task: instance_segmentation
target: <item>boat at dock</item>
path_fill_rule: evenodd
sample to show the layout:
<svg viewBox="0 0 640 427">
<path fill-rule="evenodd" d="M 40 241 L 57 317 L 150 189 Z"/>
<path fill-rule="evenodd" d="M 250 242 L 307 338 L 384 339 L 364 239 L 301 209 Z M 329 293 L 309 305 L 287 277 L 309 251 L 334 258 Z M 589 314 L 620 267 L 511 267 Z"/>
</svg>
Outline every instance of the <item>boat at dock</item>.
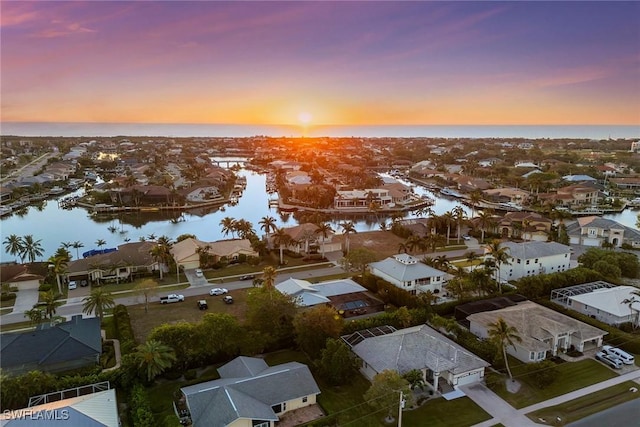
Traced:
<svg viewBox="0 0 640 427">
<path fill-rule="evenodd" d="M 459 198 L 463 198 L 464 196 L 460 193 L 450 188 L 445 187 L 440 190 L 440 193 L 445 196 Z"/>
</svg>

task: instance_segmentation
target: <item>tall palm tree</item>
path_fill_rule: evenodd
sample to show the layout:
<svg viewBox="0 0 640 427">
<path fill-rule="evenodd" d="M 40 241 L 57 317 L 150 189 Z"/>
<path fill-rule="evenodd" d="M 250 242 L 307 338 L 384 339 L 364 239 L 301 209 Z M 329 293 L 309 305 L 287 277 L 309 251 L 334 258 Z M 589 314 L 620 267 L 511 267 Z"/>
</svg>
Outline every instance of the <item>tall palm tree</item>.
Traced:
<svg viewBox="0 0 640 427">
<path fill-rule="evenodd" d="M 45 253 L 41 245 L 41 239 L 35 240 L 32 235 L 26 235 L 23 239 L 23 254 L 31 263 L 35 262 L 36 257 L 40 257 Z"/>
<path fill-rule="evenodd" d="M 250 236 L 255 234 L 252 223 L 244 219 L 240 219 L 235 222 L 235 229 L 238 233 L 238 236 L 243 239 L 247 239 Z"/>
<path fill-rule="evenodd" d="M 482 210 L 478 215 L 478 224 L 481 230 L 481 243 L 484 243 L 486 229 L 492 226 L 494 222 L 493 217 L 493 213 L 489 210 Z"/>
<path fill-rule="evenodd" d="M 222 232 L 226 238 L 231 232 L 233 238 L 234 237 L 235 229 L 235 221 L 233 218 L 229 217 L 225 217 L 220 221 L 220 225 L 222 228 Z"/>
<path fill-rule="evenodd" d="M 83 299 L 83 313 L 88 314 L 95 313 L 102 323 L 104 311 L 115 306 L 115 302 L 112 294 L 101 287 L 93 289 L 89 295 Z"/>
<path fill-rule="evenodd" d="M 51 290 L 49 291 L 40 293 L 40 304 L 44 311 L 46 317 L 52 320 L 54 315 L 55 315 L 58 307 L 64 305 L 64 302 L 60 301 L 61 295 Z"/>
<path fill-rule="evenodd" d="M 106 245 L 106 241 L 103 239 L 97 239 L 95 243 L 98 247 L 99 248 Z"/>
<path fill-rule="evenodd" d="M 280 265 L 284 264 L 283 253 L 284 248 L 290 244 L 292 240 L 291 236 L 282 228 L 277 228 L 273 235 L 273 240 L 275 246 L 279 247 L 280 255 Z"/>
<path fill-rule="evenodd" d="M 634 329 L 638 326 L 640 315 L 640 310 L 633 307 L 633 305 L 640 302 L 640 298 L 635 298 L 640 296 L 640 290 L 633 290 L 630 294 L 630 298 L 627 298 L 620 302 L 623 304 L 627 304 L 630 310 L 633 314 L 632 322 L 632 328 Z"/>
<path fill-rule="evenodd" d="M 11 234 L 5 238 L 4 242 L 4 248 L 6 252 L 13 256 L 19 256 L 21 259 L 21 264 L 24 260 L 24 244 L 23 239 L 15 234 Z"/>
<path fill-rule="evenodd" d="M 55 274 L 57 284 L 59 293 L 62 293 L 62 290 L 60 276 L 65 273 L 67 268 L 68 258 L 61 256 L 56 256 L 54 255 L 48 259 L 49 267 L 54 275 Z"/>
<path fill-rule="evenodd" d="M 340 225 L 345 236 L 345 249 L 347 254 L 349 253 L 350 247 L 350 237 L 349 237 L 351 233 L 357 233 L 353 223 L 350 221 L 342 223 Z"/>
<path fill-rule="evenodd" d="M 151 381 L 169 367 L 177 360 L 173 349 L 159 341 L 154 340 L 150 340 L 140 345 L 136 348 L 136 355 L 139 360 L 139 368 L 145 369 L 147 374 L 147 379 Z"/>
<path fill-rule="evenodd" d="M 454 216 L 452 212 L 450 211 L 446 211 L 441 217 L 447 229 L 446 240 L 447 247 L 449 245 L 450 241 L 450 236 L 451 224 L 452 224 L 454 220 Z"/>
<path fill-rule="evenodd" d="M 328 237 L 330 233 L 334 231 L 330 224 L 328 223 L 323 223 L 325 222 L 318 224 L 317 234 L 321 236 L 322 238 L 322 256 L 324 259 L 325 253 L 325 241 Z"/>
<path fill-rule="evenodd" d="M 501 294 L 501 278 L 500 274 L 502 265 L 509 265 L 509 258 L 510 258 L 507 247 L 501 247 L 501 242 L 498 240 L 493 240 L 490 244 L 486 246 L 487 251 L 487 255 L 492 258 L 495 263 L 496 267 L 495 272 L 496 276 L 495 279 L 498 283 L 499 287 L 499 291 Z"/>
<path fill-rule="evenodd" d="M 454 219 L 457 225 L 457 232 L 456 236 L 457 238 L 457 242 L 459 243 L 461 236 L 461 227 L 462 225 L 468 218 L 464 209 L 460 206 L 455 207 L 452 212 Z"/>
<path fill-rule="evenodd" d="M 270 266 L 268 266 L 263 269 L 262 281 L 264 288 L 265 288 L 270 290 L 274 288 L 275 284 L 275 280 L 277 275 L 277 271 L 274 267 Z"/>
<path fill-rule="evenodd" d="M 270 216 L 265 216 L 259 221 L 260 229 L 264 231 L 266 236 L 266 240 L 268 244 L 269 242 L 269 237 L 271 232 L 277 230 L 276 219 Z"/>
<path fill-rule="evenodd" d="M 472 207 L 472 217 L 475 217 L 476 212 L 476 208 L 482 199 L 482 194 L 479 190 L 475 190 L 470 193 L 469 198 L 470 203 Z"/>
<path fill-rule="evenodd" d="M 517 328 L 509 325 L 506 322 L 501 316 L 495 322 L 489 324 L 488 334 L 489 338 L 498 348 L 502 353 L 507 371 L 510 379 L 514 380 L 508 363 L 507 353 L 506 352 L 507 346 L 512 346 L 515 350 L 515 346 L 514 342 L 522 342 L 522 339 L 519 335 Z"/>
</svg>

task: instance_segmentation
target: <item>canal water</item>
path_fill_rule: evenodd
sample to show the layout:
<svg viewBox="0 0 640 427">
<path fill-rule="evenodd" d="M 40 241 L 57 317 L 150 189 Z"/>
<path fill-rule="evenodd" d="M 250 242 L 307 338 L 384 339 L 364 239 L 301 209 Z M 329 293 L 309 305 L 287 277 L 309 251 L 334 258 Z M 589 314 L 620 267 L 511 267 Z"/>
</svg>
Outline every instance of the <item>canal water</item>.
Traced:
<svg viewBox="0 0 640 427">
<path fill-rule="evenodd" d="M 80 255 L 85 251 L 97 248 L 96 242 L 99 238 L 106 242 L 105 248 L 112 248 L 128 241 L 134 242 L 153 235 L 158 236 L 165 235 L 173 239 L 182 234 L 194 234 L 199 239 L 205 241 L 213 241 L 232 237 L 222 235 L 220 223 L 223 218 L 228 217 L 250 221 L 258 234 L 263 234 L 258 223 L 264 216 L 271 216 L 275 218 L 278 227 L 298 225 L 297 221 L 292 214 L 284 213 L 280 214 L 277 209 L 269 206 L 269 200 L 277 196 L 266 193 L 266 174 L 242 169 L 236 173 L 246 178 L 247 186 L 237 203 L 214 208 L 184 212 L 142 213 L 131 213 L 115 215 L 95 215 L 82 208 L 77 207 L 67 210 L 58 207 L 58 199 L 50 199 L 37 206 L 28 207 L 22 215 L 15 213 L 2 219 L 0 223 L 0 235 L 3 242 L 8 235 L 13 234 L 20 236 L 31 235 L 40 240 L 44 251 L 43 259 L 49 258 L 63 242 L 81 242 L 84 246 L 78 251 Z M 419 195 L 426 195 L 436 201 L 432 208 L 436 214 L 440 215 L 460 205 L 469 216 L 471 210 L 454 199 L 445 198 L 419 186 L 413 186 L 415 193 Z M 366 215 L 360 218 L 353 219 L 356 230 L 361 232 L 379 229 L 379 223 L 385 219 L 381 216 Z M 634 228 L 637 211 L 626 211 L 620 214 L 606 216 Z M 3 244 L 1 262 L 12 261 L 17 258 L 6 253 Z M 341 220 L 336 220 L 331 222 L 334 229 L 339 233 Z M 71 255 L 76 259 L 76 249 L 70 248 Z M 408 213 L 407 218 L 415 216 Z"/>
</svg>

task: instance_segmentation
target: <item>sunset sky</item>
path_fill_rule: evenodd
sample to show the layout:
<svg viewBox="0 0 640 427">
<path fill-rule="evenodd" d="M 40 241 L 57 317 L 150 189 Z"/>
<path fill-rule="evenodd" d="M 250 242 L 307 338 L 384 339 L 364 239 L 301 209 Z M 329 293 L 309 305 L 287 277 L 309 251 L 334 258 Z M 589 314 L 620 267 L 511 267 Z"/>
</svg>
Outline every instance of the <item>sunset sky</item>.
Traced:
<svg viewBox="0 0 640 427">
<path fill-rule="evenodd" d="M 51 2 L 1 1 L 1 121 L 278 124 L 390 124 L 640 124 L 640 2 L 167 2 Z"/>
</svg>

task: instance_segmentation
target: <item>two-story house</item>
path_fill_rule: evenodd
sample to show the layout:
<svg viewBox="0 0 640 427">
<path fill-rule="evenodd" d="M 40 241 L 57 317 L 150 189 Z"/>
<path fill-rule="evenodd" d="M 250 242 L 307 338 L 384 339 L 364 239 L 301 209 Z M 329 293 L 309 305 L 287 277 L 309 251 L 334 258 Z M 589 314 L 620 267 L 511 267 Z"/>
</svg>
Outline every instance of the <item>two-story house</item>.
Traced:
<svg viewBox="0 0 640 427">
<path fill-rule="evenodd" d="M 369 264 L 369 269 L 372 274 L 389 282 L 399 288 L 407 291 L 414 295 L 425 292 L 428 290 L 436 294 L 441 291 L 447 280 L 447 273 L 428 266 L 409 254 L 398 254 L 380 261 Z"/>
<path fill-rule="evenodd" d="M 595 216 L 578 218 L 575 222 L 567 223 L 566 228 L 571 244 L 576 244 L 588 246 L 602 246 L 605 242 L 619 248 L 624 242 L 635 248 L 640 248 L 640 232 L 636 229 L 623 225 L 615 221 Z"/>
<path fill-rule="evenodd" d="M 533 241 L 520 243 L 512 242 L 505 242 L 500 245 L 506 249 L 509 256 L 508 263 L 501 263 L 498 277 L 502 280 L 516 280 L 523 277 L 533 276 L 541 274 L 547 274 L 565 271 L 571 268 L 570 263 L 571 247 L 555 242 L 544 242 Z"/>
</svg>

